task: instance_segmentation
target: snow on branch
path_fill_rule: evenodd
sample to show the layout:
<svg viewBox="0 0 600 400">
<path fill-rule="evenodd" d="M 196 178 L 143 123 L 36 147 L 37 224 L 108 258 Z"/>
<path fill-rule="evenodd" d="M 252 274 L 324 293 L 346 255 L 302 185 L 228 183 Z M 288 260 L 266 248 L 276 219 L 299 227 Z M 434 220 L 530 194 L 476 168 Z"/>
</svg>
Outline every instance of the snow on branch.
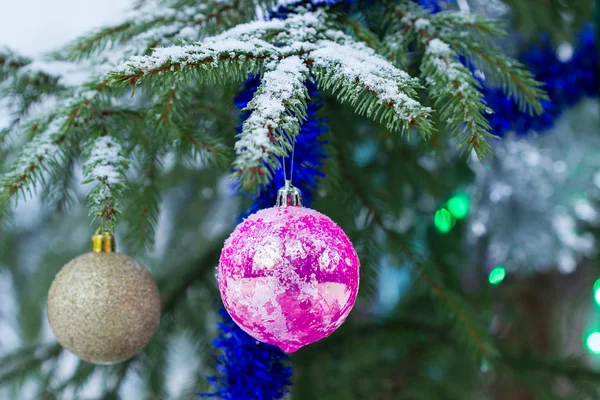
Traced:
<svg viewBox="0 0 600 400">
<path fill-rule="evenodd" d="M 268 65 L 269 70 L 263 76 L 262 83 L 257 92 L 246 108 L 253 111 L 244 123 L 235 146 L 237 157 L 234 163 L 235 175 L 241 177 L 242 181 L 254 183 L 259 182 L 264 183 L 271 179 L 272 170 L 279 165 L 278 156 L 285 156 L 292 149 L 292 144 L 300 130 L 300 121 L 306 117 L 308 92 L 304 83 L 308 77 L 308 69 L 303 60 L 296 56 L 283 59 L 280 63 Z"/>
<path fill-rule="evenodd" d="M 92 116 L 91 111 L 98 103 L 99 94 L 106 88 L 106 82 L 90 82 L 68 98 L 61 99 L 52 109 L 44 110 L 42 114 L 20 124 L 21 134 L 32 136 L 11 166 L 11 171 L 4 175 L 0 181 L 0 190 L 2 190 L 2 202 L 8 201 L 12 196 L 21 193 L 34 194 L 36 183 L 44 178 L 44 173 L 61 168 L 61 164 L 69 150 L 69 141 L 75 125 L 83 124 Z"/>
<path fill-rule="evenodd" d="M 110 85 L 128 84 L 134 86 L 150 76 L 161 75 L 165 78 L 175 76 L 181 70 L 189 71 L 192 67 L 198 73 L 197 77 L 203 81 L 220 81 L 224 75 L 232 75 L 239 78 L 244 77 L 251 72 L 256 72 L 260 70 L 265 61 L 278 55 L 279 51 L 276 47 L 260 39 L 241 40 L 237 39 L 229 39 L 220 41 L 211 40 L 196 44 L 183 46 L 174 46 L 166 48 L 158 48 L 149 56 L 136 56 L 132 57 L 110 74 Z M 223 64 L 229 64 L 227 69 Z"/>
<path fill-rule="evenodd" d="M 50 120 L 42 131 L 35 136 L 26 144 L 21 153 L 13 164 L 10 172 L 3 176 L 0 182 L 0 187 L 4 193 L 3 200 L 8 200 L 11 196 L 22 192 L 33 193 L 32 187 L 36 184 L 39 179 L 43 179 L 43 172 L 47 171 L 58 166 L 66 151 L 64 144 L 65 133 L 69 120 L 68 116 L 59 116 Z"/>
<path fill-rule="evenodd" d="M 2 48 L 0 51 L 0 82 L 6 78 L 10 74 L 31 63 L 31 60 L 27 58 L 17 54 L 7 48 Z"/>
<path fill-rule="evenodd" d="M 112 231 L 115 225 L 115 217 L 119 212 L 117 205 L 121 201 L 123 192 L 126 188 L 125 181 L 125 172 L 129 164 L 128 160 L 123 155 L 122 147 L 115 138 L 108 136 L 102 136 L 102 137 L 89 141 L 86 146 L 84 151 L 86 158 L 83 168 L 85 179 L 84 183 L 97 182 L 96 186 L 88 193 L 88 206 L 90 214 L 95 218 L 102 217 L 104 227 Z"/>
<path fill-rule="evenodd" d="M 473 76 L 470 70 L 457 60 L 458 55 L 449 45 L 438 38 L 434 38 L 428 42 L 421 66 L 422 75 L 427 85 L 430 94 L 439 112 L 441 120 L 445 122 L 453 134 L 459 141 L 459 148 L 467 146 L 473 148 L 480 160 L 492 151 L 486 139 L 495 137 L 491 132 L 491 128 L 485 115 L 492 112 L 485 104 L 478 82 Z"/>
<path fill-rule="evenodd" d="M 341 44 L 330 41 L 322 41 L 316 44 L 317 49 L 311 52 L 308 57 L 311 61 L 311 68 L 316 77 L 320 87 L 331 90 L 336 93 L 340 101 L 350 103 L 358 113 L 378 121 L 385 122 L 388 129 L 396 131 L 409 129 L 412 125 L 425 137 L 429 136 L 433 129 L 429 118 L 431 109 L 420 104 L 418 100 L 416 91 L 420 86 L 419 80 L 411 77 L 404 71 L 397 68 L 391 63 L 375 53 L 372 49 L 358 43 L 352 42 Z"/>
</svg>

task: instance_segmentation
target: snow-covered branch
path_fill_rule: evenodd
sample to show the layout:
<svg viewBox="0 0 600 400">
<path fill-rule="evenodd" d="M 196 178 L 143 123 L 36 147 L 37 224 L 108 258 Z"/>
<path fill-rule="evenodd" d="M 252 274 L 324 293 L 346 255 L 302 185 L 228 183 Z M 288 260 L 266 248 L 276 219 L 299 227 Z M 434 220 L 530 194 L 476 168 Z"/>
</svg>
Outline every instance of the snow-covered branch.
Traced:
<svg viewBox="0 0 600 400">
<path fill-rule="evenodd" d="M 69 121 L 68 116 L 60 116 L 51 119 L 44 128 L 25 145 L 20 154 L 14 163 L 10 172 L 4 175 L 0 181 L 0 186 L 3 190 L 4 194 L 4 200 L 8 200 L 11 196 L 26 192 L 30 194 L 33 192 L 33 188 L 39 179 L 43 179 L 43 172 L 58 166 L 66 151 L 63 144 Z"/>
<path fill-rule="evenodd" d="M 301 120 L 305 118 L 306 112 L 308 93 L 304 83 L 308 76 L 308 69 L 304 61 L 296 56 L 283 59 L 280 63 L 268 66 L 269 71 L 265 73 L 261 84 L 255 96 L 246 108 L 253 111 L 246 121 L 235 145 L 237 157 L 234 163 L 234 168 L 239 176 L 246 182 L 268 182 L 271 177 L 271 172 L 279 163 L 277 157 L 287 155 L 297 134 L 299 133 Z"/>
<path fill-rule="evenodd" d="M 420 86 L 419 80 L 411 77 L 405 72 L 399 69 L 369 48 L 364 45 L 357 43 L 338 44 L 332 41 L 322 41 L 317 44 L 317 50 L 312 51 L 309 55 L 313 72 L 317 79 L 319 86 L 332 91 L 337 94 L 340 101 L 349 103 L 355 108 L 357 112 L 375 120 L 383 121 L 389 129 L 395 131 L 403 131 L 412 126 L 416 127 L 423 136 L 428 137 L 432 131 L 432 126 L 429 118 L 431 109 L 420 104 L 418 100 L 416 91 Z"/>
<path fill-rule="evenodd" d="M 488 68 L 490 75 L 497 78 L 505 92 L 524 110 L 537 113 L 542 111 L 540 100 L 546 98 L 546 94 L 540 87 L 540 83 L 519 63 L 503 55 L 493 42 L 495 38 L 504 36 L 504 31 L 498 22 L 471 14 L 455 13 L 442 13 L 432 15 L 417 7 L 401 6 L 395 11 L 400 18 L 400 24 L 395 34 L 410 38 L 422 46 L 425 50 L 421 65 L 421 76 L 427 87 L 441 120 L 459 142 L 459 147 L 466 147 L 475 151 L 479 158 L 484 158 L 492 150 L 487 140 L 494 137 L 486 115 L 492 112 L 486 105 L 480 90 L 480 84 L 475 78 L 469 68 L 459 61 L 460 56 L 464 56 L 468 59 Z"/>
<path fill-rule="evenodd" d="M 114 230 L 116 216 L 119 212 L 118 205 L 126 188 L 125 181 L 125 172 L 129 164 L 128 160 L 124 157 L 122 147 L 115 138 L 108 136 L 103 136 L 97 139 L 89 141 L 84 151 L 87 156 L 83 168 L 85 179 L 84 183 L 93 182 L 97 182 L 96 186 L 88 193 L 88 205 L 90 214 L 95 218 L 102 217 L 104 227 L 110 230 Z"/>
<path fill-rule="evenodd" d="M 110 82 L 114 85 L 119 85 L 125 83 L 134 86 L 152 76 L 160 75 L 168 83 L 173 79 L 185 76 L 189 73 L 195 73 L 199 80 L 205 82 L 217 82 L 221 80 L 224 74 L 233 78 L 243 79 L 248 73 L 258 72 L 262 67 L 265 61 L 278 55 L 279 51 L 276 47 L 260 39 L 252 39 L 245 41 L 233 39 L 222 41 L 211 41 L 190 45 L 155 49 L 151 56 L 134 56 L 115 70 L 111 75 Z"/>
</svg>

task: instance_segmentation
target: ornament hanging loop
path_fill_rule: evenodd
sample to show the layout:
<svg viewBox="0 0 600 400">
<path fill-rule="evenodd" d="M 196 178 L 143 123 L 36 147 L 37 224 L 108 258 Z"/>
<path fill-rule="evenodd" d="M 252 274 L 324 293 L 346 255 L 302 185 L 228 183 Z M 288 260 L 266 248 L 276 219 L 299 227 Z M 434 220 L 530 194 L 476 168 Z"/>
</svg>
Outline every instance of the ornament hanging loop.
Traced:
<svg viewBox="0 0 600 400">
<path fill-rule="evenodd" d="M 276 205 L 279 207 L 296 206 L 302 206 L 302 198 L 300 190 L 292 185 L 290 180 L 286 180 L 284 186 L 278 190 Z"/>
<path fill-rule="evenodd" d="M 98 228 L 95 233 L 92 237 L 92 253 L 106 253 L 115 252 L 116 248 L 116 242 L 113 236 L 110 232 L 106 231 L 104 232 L 102 228 Z"/>
</svg>

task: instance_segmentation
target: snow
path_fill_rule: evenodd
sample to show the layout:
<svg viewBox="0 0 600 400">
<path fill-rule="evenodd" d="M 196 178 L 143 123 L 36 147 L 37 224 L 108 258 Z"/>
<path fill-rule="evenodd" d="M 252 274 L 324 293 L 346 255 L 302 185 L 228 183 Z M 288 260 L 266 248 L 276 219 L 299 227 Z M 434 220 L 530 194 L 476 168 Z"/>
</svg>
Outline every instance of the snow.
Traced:
<svg viewBox="0 0 600 400">
<path fill-rule="evenodd" d="M 113 137 L 107 136 L 103 136 L 90 143 L 92 149 L 84 165 L 86 180 L 91 181 L 101 180 L 105 185 L 112 185 L 120 183 L 124 183 L 123 166 L 127 161 L 121 154 L 122 150 L 121 146 Z"/>
<path fill-rule="evenodd" d="M 437 55 L 442 56 L 449 56 L 452 51 L 450 45 L 437 38 L 433 38 L 435 39 L 430 40 L 427 46 L 426 53 L 427 54 Z"/>
<path fill-rule="evenodd" d="M 430 28 L 432 26 L 431 25 L 430 21 L 427 20 L 422 18 L 418 18 L 414 23 L 414 26 L 416 30 L 426 30 Z"/>
</svg>

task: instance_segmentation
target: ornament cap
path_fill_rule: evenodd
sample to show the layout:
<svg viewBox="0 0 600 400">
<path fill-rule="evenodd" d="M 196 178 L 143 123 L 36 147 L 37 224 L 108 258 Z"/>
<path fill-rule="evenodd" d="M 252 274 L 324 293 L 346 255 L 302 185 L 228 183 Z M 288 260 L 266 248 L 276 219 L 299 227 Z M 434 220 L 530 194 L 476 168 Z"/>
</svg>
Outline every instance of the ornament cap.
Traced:
<svg viewBox="0 0 600 400">
<path fill-rule="evenodd" d="M 92 253 L 110 253 L 115 251 L 116 247 L 116 242 L 113 236 L 110 232 L 106 231 L 102 232 L 100 227 L 92 237 Z"/>
<path fill-rule="evenodd" d="M 278 190 L 277 197 L 276 206 L 280 207 L 295 206 L 302 206 L 302 196 L 300 190 L 292 185 L 291 180 L 286 180 L 284 186 Z"/>
</svg>

